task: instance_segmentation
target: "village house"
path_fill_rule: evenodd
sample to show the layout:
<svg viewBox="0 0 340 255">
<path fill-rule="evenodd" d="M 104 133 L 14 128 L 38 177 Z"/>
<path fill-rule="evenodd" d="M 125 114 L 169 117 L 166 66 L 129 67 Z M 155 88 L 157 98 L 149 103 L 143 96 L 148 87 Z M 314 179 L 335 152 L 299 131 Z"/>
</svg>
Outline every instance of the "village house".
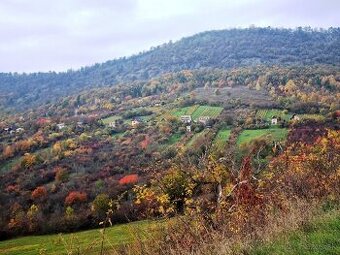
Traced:
<svg viewBox="0 0 340 255">
<path fill-rule="evenodd" d="M 191 131 L 191 126 L 189 125 L 187 126 L 186 127 L 186 131 L 190 133 L 192 130 Z"/>
<path fill-rule="evenodd" d="M 20 133 L 24 132 L 24 129 L 22 128 L 17 128 L 16 131 L 16 133 Z"/>
<path fill-rule="evenodd" d="M 10 127 L 6 127 L 8 128 L 4 128 L 4 131 L 8 133 L 9 133 L 14 130 Z"/>
<path fill-rule="evenodd" d="M 190 115 L 182 115 L 180 118 L 183 123 L 191 123 L 192 119 Z"/>
<path fill-rule="evenodd" d="M 278 123 L 278 118 L 275 116 L 273 116 L 271 120 L 271 124 L 273 125 L 277 125 Z"/>
<path fill-rule="evenodd" d="M 65 128 L 66 127 L 65 123 L 59 123 L 58 125 L 57 123 L 57 128 L 60 130 Z"/>
<path fill-rule="evenodd" d="M 294 114 L 293 115 L 291 118 L 291 120 L 298 121 L 300 120 L 300 117 L 298 115 Z"/>
<path fill-rule="evenodd" d="M 136 118 L 131 121 L 131 125 L 134 129 L 135 128 L 141 123 L 141 119 L 137 118 Z"/>
<path fill-rule="evenodd" d="M 202 116 L 198 118 L 198 122 L 201 123 L 206 126 L 209 122 L 211 119 L 209 116 Z"/>
<path fill-rule="evenodd" d="M 113 121 L 109 123 L 108 126 L 112 128 L 116 128 L 116 121 Z"/>
</svg>

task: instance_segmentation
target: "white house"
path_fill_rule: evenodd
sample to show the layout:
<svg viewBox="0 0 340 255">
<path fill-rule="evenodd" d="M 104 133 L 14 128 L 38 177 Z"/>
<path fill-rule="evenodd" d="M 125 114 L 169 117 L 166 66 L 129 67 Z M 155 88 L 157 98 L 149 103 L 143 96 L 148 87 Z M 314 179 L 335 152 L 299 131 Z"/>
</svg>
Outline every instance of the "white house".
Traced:
<svg viewBox="0 0 340 255">
<path fill-rule="evenodd" d="M 278 123 L 278 118 L 274 116 L 273 116 L 271 120 L 271 124 L 273 125 L 277 125 Z"/>
<path fill-rule="evenodd" d="M 189 124 L 187 127 L 186 125 L 186 130 L 187 132 L 191 132 L 191 126 Z"/>
<path fill-rule="evenodd" d="M 190 115 L 182 115 L 180 118 L 183 123 L 191 123 L 192 119 Z"/>
<path fill-rule="evenodd" d="M 294 114 L 291 119 L 291 120 L 298 121 L 300 120 L 300 117 L 298 115 Z"/>
<path fill-rule="evenodd" d="M 112 128 L 116 128 L 117 125 L 117 121 L 116 120 L 111 122 L 107 125 Z"/>
<path fill-rule="evenodd" d="M 59 123 L 58 125 L 57 123 L 57 128 L 60 130 L 66 127 L 65 123 Z"/>
<path fill-rule="evenodd" d="M 202 123 L 203 125 L 207 125 L 207 124 L 211 118 L 208 116 L 202 116 L 198 118 L 198 122 Z"/>
<path fill-rule="evenodd" d="M 16 131 L 16 133 L 19 133 L 24 132 L 24 129 L 22 128 L 17 128 Z"/>
<path fill-rule="evenodd" d="M 131 125 L 134 129 L 135 128 L 142 122 L 138 119 L 134 119 L 131 121 Z"/>
</svg>

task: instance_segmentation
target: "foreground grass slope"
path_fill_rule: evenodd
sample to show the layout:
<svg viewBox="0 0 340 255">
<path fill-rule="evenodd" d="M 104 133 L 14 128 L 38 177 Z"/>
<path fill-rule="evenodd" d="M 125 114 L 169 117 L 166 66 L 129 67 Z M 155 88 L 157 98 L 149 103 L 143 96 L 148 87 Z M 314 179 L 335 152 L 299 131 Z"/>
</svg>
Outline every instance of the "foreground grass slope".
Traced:
<svg viewBox="0 0 340 255">
<path fill-rule="evenodd" d="M 340 211 L 339 210 L 323 215 L 318 219 L 307 223 L 298 230 L 280 237 L 272 242 L 264 245 L 260 245 L 253 249 L 249 254 L 254 255 L 280 254 L 301 255 L 333 255 L 340 254 Z"/>
<path fill-rule="evenodd" d="M 102 235 L 100 229 L 83 231 L 72 234 L 63 234 L 34 236 L 28 236 L 0 242 L 0 254 L 13 255 L 25 255 L 48 254 L 58 255 L 61 254 L 70 254 L 70 252 L 75 252 L 71 254 L 98 254 L 100 250 L 102 238 Z M 136 238 L 141 239 L 145 239 L 147 234 L 155 230 L 157 226 L 156 223 L 149 221 L 143 221 L 126 224 L 118 225 L 106 229 L 104 245 L 105 250 L 111 249 L 120 245 L 127 244 Z"/>
</svg>

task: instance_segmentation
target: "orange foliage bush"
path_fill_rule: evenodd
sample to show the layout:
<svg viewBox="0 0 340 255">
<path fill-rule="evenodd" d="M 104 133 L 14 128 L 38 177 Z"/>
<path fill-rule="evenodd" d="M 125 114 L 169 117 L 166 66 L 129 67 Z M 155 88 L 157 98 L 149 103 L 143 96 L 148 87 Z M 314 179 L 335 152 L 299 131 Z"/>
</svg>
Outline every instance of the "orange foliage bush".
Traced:
<svg viewBox="0 0 340 255">
<path fill-rule="evenodd" d="M 119 180 L 119 184 L 124 185 L 137 183 L 138 181 L 138 175 L 136 174 L 133 174 L 125 176 Z"/>
<path fill-rule="evenodd" d="M 47 191 L 45 187 L 41 186 L 37 187 L 34 191 L 32 191 L 31 195 L 33 199 L 37 199 L 46 197 L 47 195 Z"/>
<path fill-rule="evenodd" d="M 14 149 L 10 146 L 9 145 L 5 147 L 3 153 L 3 158 L 6 159 L 14 156 Z"/>
<path fill-rule="evenodd" d="M 80 202 L 78 203 L 85 202 L 87 199 L 87 194 L 84 192 L 73 191 L 68 194 L 68 195 L 65 199 L 65 204 L 67 205 L 71 205 L 75 203 Z"/>
</svg>

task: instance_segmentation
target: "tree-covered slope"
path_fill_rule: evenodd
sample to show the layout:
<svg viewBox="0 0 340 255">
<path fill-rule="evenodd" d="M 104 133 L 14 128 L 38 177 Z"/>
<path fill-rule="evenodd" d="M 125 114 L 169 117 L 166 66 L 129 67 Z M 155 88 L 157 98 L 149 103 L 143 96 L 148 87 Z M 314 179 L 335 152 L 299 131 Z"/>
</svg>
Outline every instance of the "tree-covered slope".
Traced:
<svg viewBox="0 0 340 255">
<path fill-rule="evenodd" d="M 195 69 L 204 67 L 221 68 L 228 68 L 253 65 L 312 65 L 317 64 L 340 65 L 340 28 L 331 28 L 327 30 L 295 29 L 252 28 L 250 29 L 236 29 L 204 32 L 181 40 L 177 42 L 164 44 L 150 50 L 128 58 L 121 58 L 78 70 L 61 73 L 56 73 L 12 74 L 0 73 L 0 106 L 13 107 L 18 109 L 30 107 L 82 89 L 88 86 L 108 85 L 135 80 L 145 80 L 163 73 L 172 72 L 187 69 Z"/>
</svg>

